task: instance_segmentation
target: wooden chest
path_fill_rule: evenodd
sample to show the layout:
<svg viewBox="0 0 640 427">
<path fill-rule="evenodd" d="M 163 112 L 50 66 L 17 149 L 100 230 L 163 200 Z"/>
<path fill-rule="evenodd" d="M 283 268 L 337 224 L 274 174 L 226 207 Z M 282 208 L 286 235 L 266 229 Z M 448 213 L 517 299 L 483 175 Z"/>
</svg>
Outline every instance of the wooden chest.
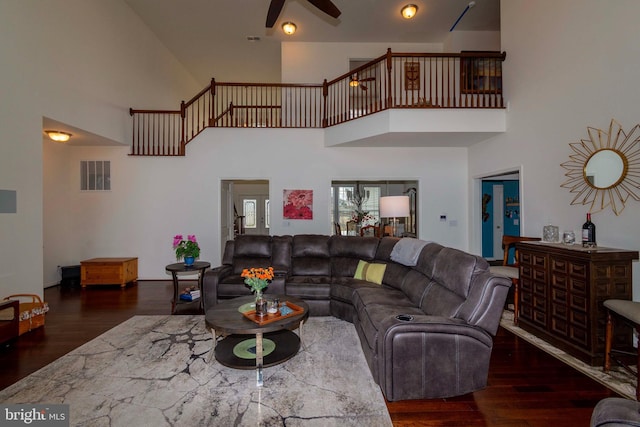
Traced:
<svg viewBox="0 0 640 427">
<path fill-rule="evenodd" d="M 125 287 L 127 283 L 136 281 L 138 276 L 138 257 L 126 257 L 124 258 L 97 258 L 81 261 L 81 286 L 85 287 L 88 285 L 111 285 L 118 284 L 122 287 Z"/>
</svg>

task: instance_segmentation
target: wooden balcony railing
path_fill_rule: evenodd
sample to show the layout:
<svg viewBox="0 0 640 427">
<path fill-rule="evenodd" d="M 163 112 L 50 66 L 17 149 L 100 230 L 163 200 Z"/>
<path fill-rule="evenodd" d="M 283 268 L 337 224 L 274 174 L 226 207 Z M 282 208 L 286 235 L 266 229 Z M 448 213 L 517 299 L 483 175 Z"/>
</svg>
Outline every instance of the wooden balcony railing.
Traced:
<svg viewBox="0 0 640 427">
<path fill-rule="evenodd" d="M 504 108 L 502 81 L 502 64 L 507 54 L 496 52 L 427 53 L 393 53 L 389 49 L 386 54 L 330 81 L 325 80 L 322 84 L 297 84 L 221 83 L 212 79 L 211 84 L 187 102 L 182 102 L 179 110 L 130 110 L 133 120 L 132 155 L 147 156 L 184 156 L 186 145 L 207 127 L 290 128 L 322 128 L 332 126 L 391 108 Z"/>
</svg>

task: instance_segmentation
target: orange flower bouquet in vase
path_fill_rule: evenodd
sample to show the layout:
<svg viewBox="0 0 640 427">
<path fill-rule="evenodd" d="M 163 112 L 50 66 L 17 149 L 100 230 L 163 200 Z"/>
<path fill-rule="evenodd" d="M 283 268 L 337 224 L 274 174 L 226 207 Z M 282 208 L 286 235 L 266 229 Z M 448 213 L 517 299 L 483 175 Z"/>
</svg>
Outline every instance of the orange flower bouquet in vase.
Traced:
<svg viewBox="0 0 640 427">
<path fill-rule="evenodd" d="M 267 268 L 256 268 L 244 269 L 241 274 L 244 279 L 245 284 L 248 285 L 255 294 L 256 298 L 256 316 L 262 316 L 266 315 L 266 301 L 262 295 L 263 290 L 267 288 L 274 276 L 274 271 L 272 266 Z"/>
</svg>

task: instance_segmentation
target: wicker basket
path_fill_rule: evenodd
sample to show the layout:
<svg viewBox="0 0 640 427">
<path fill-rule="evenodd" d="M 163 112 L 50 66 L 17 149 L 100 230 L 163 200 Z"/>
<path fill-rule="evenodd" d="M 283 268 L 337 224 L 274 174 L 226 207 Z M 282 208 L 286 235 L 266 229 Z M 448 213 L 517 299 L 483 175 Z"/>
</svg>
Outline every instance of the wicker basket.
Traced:
<svg viewBox="0 0 640 427">
<path fill-rule="evenodd" d="M 47 303 L 42 301 L 38 295 L 32 294 L 14 294 L 5 298 L 5 300 L 15 299 L 19 300 L 19 336 L 34 329 L 45 325 L 45 315 L 49 308 Z M 29 300 L 31 301 L 24 301 L 21 299 Z"/>
</svg>

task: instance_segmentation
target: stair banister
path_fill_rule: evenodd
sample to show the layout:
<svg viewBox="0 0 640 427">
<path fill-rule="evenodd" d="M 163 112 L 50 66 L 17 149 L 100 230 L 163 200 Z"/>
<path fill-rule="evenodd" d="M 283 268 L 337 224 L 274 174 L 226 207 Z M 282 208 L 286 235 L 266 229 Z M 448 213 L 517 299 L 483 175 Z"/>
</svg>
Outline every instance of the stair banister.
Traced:
<svg viewBox="0 0 640 427">
<path fill-rule="evenodd" d="M 325 128 L 392 108 L 504 108 L 501 64 L 506 58 L 505 52 L 417 53 L 394 53 L 388 48 L 385 54 L 332 80 L 323 79 L 322 84 L 250 83 L 221 83 L 212 78 L 210 84 L 188 101 L 181 101 L 180 110 L 129 110 L 133 118 L 132 155 L 185 155 L 186 145 L 207 127 L 270 127 Z M 411 87 L 407 83 L 406 63 L 414 63 L 418 73 L 418 80 Z M 350 83 L 353 77 L 359 78 L 355 85 Z"/>
</svg>

